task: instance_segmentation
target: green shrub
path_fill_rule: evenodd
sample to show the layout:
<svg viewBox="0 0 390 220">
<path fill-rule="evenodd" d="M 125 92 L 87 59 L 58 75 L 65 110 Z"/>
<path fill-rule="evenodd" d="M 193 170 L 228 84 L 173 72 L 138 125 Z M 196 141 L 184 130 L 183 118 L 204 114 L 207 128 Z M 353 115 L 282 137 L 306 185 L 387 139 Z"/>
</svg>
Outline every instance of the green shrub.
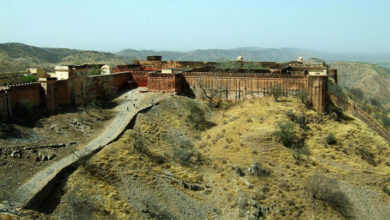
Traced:
<svg viewBox="0 0 390 220">
<path fill-rule="evenodd" d="M 257 177 L 268 176 L 271 174 L 271 171 L 262 166 L 260 163 L 256 162 L 254 162 L 248 169 L 249 173 L 252 175 Z"/>
<path fill-rule="evenodd" d="M 383 107 L 382 106 L 382 104 L 379 98 L 377 97 L 373 97 L 369 99 L 371 104 L 374 106 L 378 107 L 379 108 Z"/>
<path fill-rule="evenodd" d="M 390 127 L 390 119 L 387 115 L 383 114 L 385 115 L 382 115 L 382 121 L 385 128 L 389 129 Z"/>
<path fill-rule="evenodd" d="M 296 95 L 297 95 L 297 97 L 301 102 L 302 103 L 307 107 L 310 107 L 310 102 L 308 94 L 306 90 L 299 90 Z"/>
<path fill-rule="evenodd" d="M 189 107 L 190 112 L 187 116 L 187 121 L 193 125 L 195 129 L 202 131 L 206 130 L 214 126 L 215 126 L 215 124 L 211 122 L 210 122 L 206 119 L 204 111 L 194 103 L 191 103 Z"/>
<path fill-rule="evenodd" d="M 294 151 L 293 157 L 297 160 L 304 160 L 304 157 L 301 155 L 309 156 L 310 154 L 310 150 L 307 145 L 303 143 L 303 144 L 294 148 L 293 147 Z"/>
<path fill-rule="evenodd" d="M 28 75 L 24 76 L 23 80 L 22 78 L 23 83 L 27 83 L 36 82 L 37 80 L 37 78 L 33 75 Z"/>
<path fill-rule="evenodd" d="M 292 121 L 298 123 L 298 124 L 301 129 L 305 129 L 307 128 L 306 123 L 307 125 L 307 120 L 305 115 L 304 114 L 303 112 L 302 114 L 298 116 L 293 113 L 293 111 L 289 110 L 287 113 L 288 118 Z"/>
<path fill-rule="evenodd" d="M 332 118 L 336 121 L 340 121 L 343 117 L 344 115 L 342 109 L 332 104 L 329 104 L 328 107 L 329 114 L 330 114 Z"/>
<path fill-rule="evenodd" d="M 337 143 L 337 141 L 333 133 L 330 133 L 326 138 L 326 143 L 330 145 L 333 145 Z"/>
<path fill-rule="evenodd" d="M 364 94 L 362 90 L 358 88 L 352 88 L 350 89 L 349 90 L 349 91 L 353 96 L 354 97 L 357 99 L 361 100 L 364 99 Z"/>
<path fill-rule="evenodd" d="M 286 123 L 281 122 L 277 122 L 277 124 L 280 130 L 276 132 L 276 135 L 283 144 L 285 146 L 289 148 L 293 147 L 295 143 L 297 138 L 295 129 L 293 123 L 289 122 L 284 122 Z"/>
<path fill-rule="evenodd" d="M 331 83 L 329 80 L 328 85 L 328 93 L 334 95 L 335 95 L 343 99 L 346 99 L 347 96 L 342 88 L 337 84 Z"/>
</svg>

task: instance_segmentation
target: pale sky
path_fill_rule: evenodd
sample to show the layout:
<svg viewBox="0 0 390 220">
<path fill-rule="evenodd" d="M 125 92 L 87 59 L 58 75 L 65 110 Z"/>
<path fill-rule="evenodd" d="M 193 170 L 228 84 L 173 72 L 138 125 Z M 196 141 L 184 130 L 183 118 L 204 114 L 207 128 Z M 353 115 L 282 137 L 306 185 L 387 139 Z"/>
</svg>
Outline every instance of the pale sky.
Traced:
<svg viewBox="0 0 390 220">
<path fill-rule="evenodd" d="M 313 0 L 168 0 L 113 0 L 109 1 L 91 0 L 0 0 L 0 43 L 11 42 L 18 42 L 36 46 L 73 48 L 115 52 L 125 48 L 139 49 L 170 50 L 189 51 L 187 50 L 217 48 L 224 49 L 249 46 L 271 48 L 291 47 L 324 51 L 386 53 L 390 52 L 390 0 L 331 0 L 327 1 Z"/>
</svg>

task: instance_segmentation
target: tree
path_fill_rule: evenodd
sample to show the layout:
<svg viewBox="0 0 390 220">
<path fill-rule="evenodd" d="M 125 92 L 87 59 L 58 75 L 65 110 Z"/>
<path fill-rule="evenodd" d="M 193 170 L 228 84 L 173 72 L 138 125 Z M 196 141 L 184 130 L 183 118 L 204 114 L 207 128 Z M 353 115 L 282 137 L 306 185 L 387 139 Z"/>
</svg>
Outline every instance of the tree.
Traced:
<svg viewBox="0 0 390 220">
<path fill-rule="evenodd" d="M 203 95 L 203 96 L 207 101 L 208 99 L 208 104 L 210 107 L 214 107 L 218 106 L 220 100 L 219 97 L 221 93 L 221 90 L 217 88 L 211 88 L 205 89 L 202 84 L 203 83 L 199 83 L 199 86 L 202 91 Z"/>
<path fill-rule="evenodd" d="M 37 78 L 33 75 L 28 75 L 24 76 L 23 80 L 22 78 L 23 83 L 27 83 L 36 82 L 37 80 Z"/>
<path fill-rule="evenodd" d="M 237 72 L 239 71 L 237 70 L 241 68 L 241 64 L 242 62 L 233 61 L 228 59 L 225 57 L 218 60 L 216 65 L 215 66 L 216 71 L 224 73 L 228 72 L 232 73 Z"/>
</svg>

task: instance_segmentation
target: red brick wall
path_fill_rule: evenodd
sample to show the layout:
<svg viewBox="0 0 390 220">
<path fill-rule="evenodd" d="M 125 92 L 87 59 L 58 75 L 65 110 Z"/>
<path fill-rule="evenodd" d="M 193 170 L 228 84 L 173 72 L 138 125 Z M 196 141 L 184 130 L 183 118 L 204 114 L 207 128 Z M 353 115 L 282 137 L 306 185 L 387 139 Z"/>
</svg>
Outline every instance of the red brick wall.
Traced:
<svg viewBox="0 0 390 220">
<path fill-rule="evenodd" d="M 132 79 L 132 80 L 136 81 L 137 85 L 140 87 L 147 87 L 148 85 L 148 78 L 147 71 L 131 71 Z"/>
<path fill-rule="evenodd" d="M 71 102 L 70 92 L 70 88 L 68 88 L 68 81 L 66 80 L 57 80 L 56 83 L 54 93 L 54 98 L 57 105 L 63 105 L 70 104 Z"/>
<path fill-rule="evenodd" d="M 22 84 L 10 86 L 8 92 L 9 99 L 11 102 L 12 109 L 13 108 L 19 103 L 22 103 L 23 101 L 27 101 L 31 103 L 34 106 L 40 106 L 42 103 L 42 95 L 43 91 L 40 85 L 40 83 L 31 83 L 27 84 Z"/>
<path fill-rule="evenodd" d="M 176 93 L 180 93 L 182 89 L 182 76 L 178 74 L 149 74 L 147 89 L 152 92 L 159 91 Z"/>
</svg>

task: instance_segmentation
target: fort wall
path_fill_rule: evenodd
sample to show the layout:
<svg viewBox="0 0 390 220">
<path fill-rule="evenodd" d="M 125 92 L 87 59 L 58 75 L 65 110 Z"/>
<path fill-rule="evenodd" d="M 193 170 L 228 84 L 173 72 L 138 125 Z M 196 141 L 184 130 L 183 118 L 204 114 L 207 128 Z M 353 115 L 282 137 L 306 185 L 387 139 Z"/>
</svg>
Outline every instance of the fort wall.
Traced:
<svg viewBox="0 0 390 220">
<path fill-rule="evenodd" d="M 146 71 L 131 71 L 131 75 L 132 77 L 131 79 L 135 81 L 139 87 L 147 87 L 148 83 L 148 76 Z"/>
<path fill-rule="evenodd" d="M 306 91 L 314 108 L 321 112 L 327 112 L 327 85 L 328 77 L 321 75 L 289 74 L 280 74 L 236 73 L 224 73 L 202 72 L 190 72 L 181 74 L 158 74 L 152 73 L 148 75 L 148 90 L 153 92 L 158 91 L 178 93 L 183 90 L 191 91 L 195 96 L 199 97 L 203 96 L 204 91 L 209 94 L 216 94 L 220 98 L 228 100 L 237 100 L 255 97 L 262 97 L 271 95 L 273 87 L 277 87 L 281 90 L 282 96 L 296 96 L 298 91 Z"/>
<path fill-rule="evenodd" d="M 215 62 L 201 61 L 164 61 L 138 60 L 134 60 L 134 65 L 138 65 L 143 67 L 143 70 L 148 71 L 159 71 L 163 69 L 170 68 L 200 68 L 206 66 L 213 65 L 217 64 Z"/>
<path fill-rule="evenodd" d="M 182 83 L 183 78 L 182 75 L 178 74 L 159 74 L 153 73 L 155 74 L 149 74 L 148 79 L 148 83 L 147 85 L 148 91 L 155 92 L 160 91 L 164 92 L 168 92 L 177 94 L 182 92 L 182 87 L 183 81 Z"/>
<path fill-rule="evenodd" d="M 324 64 L 313 66 L 303 65 L 299 63 L 280 64 L 271 62 L 267 63 L 258 62 L 263 65 L 267 65 L 269 69 L 261 69 L 262 71 L 254 73 L 238 72 L 233 73 L 219 72 L 197 72 L 171 73 L 161 73 L 157 71 L 166 68 L 186 68 L 209 69 L 204 67 L 217 65 L 213 62 L 161 61 L 159 56 L 152 59 L 144 61 L 136 61 L 131 65 L 118 66 L 113 74 L 90 76 L 82 73 L 79 66 L 79 72 L 75 73 L 72 67 L 69 72 L 69 78 L 61 80 L 54 78 L 40 78 L 38 82 L 0 87 L 0 117 L 12 117 L 12 112 L 18 104 L 27 102 L 33 106 L 39 106 L 46 107 L 50 112 L 54 112 L 58 106 L 73 104 L 78 105 L 88 98 L 103 97 L 123 89 L 131 89 L 135 87 L 147 87 L 149 91 L 154 92 L 160 91 L 165 92 L 179 93 L 183 91 L 191 92 L 196 96 L 203 96 L 204 92 L 217 93 L 218 97 L 229 100 L 237 100 L 255 97 L 263 97 L 271 94 L 273 88 L 278 87 L 283 96 L 293 96 L 302 90 L 306 91 L 314 108 L 321 112 L 327 112 L 327 88 L 328 76 L 337 82 L 337 70 L 330 70 L 327 75 L 328 67 Z M 274 72 L 270 69 L 276 67 Z"/>
<path fill-rule="evenodd" d="M 14 85 L 9 86 L 9 88 L 7 92 L 8 93 L 8 97 L 11 108 L 14 109 L 17 105 L 22 103 L 25 102 L 29 102 L 33 107 L 36 106 L 40 106 L 42 103 L 42 95 L 41 97 L 42 89 L 40 83 L 34 82 L 36 83 L 30 83 Z"/>
<path fill-rule="evenodd" d="M 263 97 L 271 94 L 272 87 L 279 86 L 283 95 L 286 96 L 295 95 L 296 92 L 300 90 L 307 90 L 307 78 L 303 75 L 289 75 L 267 74 L 252 74 L 248 73 L 244 74 L 234 74 L 228 73 L 224 74 L 220 73 L 188 73 L 183 74 L 186 84 L 185 86 L 193 91 L 195 95 L 201 95 L 203 89 L 210 92 L 218 92 L 220 97 L 230 100 L 237 100 L 245 98 L 258 97 Z"/>
<path fill-rule="evenodd" d="M 61 105 L 66 105 L 71 103 L 71 93 L 68 80 L 60 80 L 56 81 L 55 89 L 54 94 L 55 92 L 55 96 L 56 104 Z"/>
</svg>

